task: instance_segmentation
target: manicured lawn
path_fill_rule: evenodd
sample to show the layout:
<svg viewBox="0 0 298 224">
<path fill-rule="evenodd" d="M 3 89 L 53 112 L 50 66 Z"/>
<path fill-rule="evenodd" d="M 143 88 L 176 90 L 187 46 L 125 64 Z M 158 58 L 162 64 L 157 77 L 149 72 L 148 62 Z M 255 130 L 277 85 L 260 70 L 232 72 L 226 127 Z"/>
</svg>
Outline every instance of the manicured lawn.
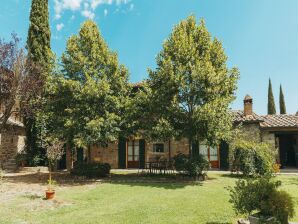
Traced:
<svg viewBox="0 0 298 224">
<path fill-rule="evenodd" d="M 56 200 L 51 202 L 42 200 L 39 195 L 30 195 L 30 191 L 26 194 L 5 201 L 1 201 L 0 210 L 0 223 L 57 223 L 61 224 L 66 223 L 91 223 L 110 224 L 119 223 L 123 224 L 127 223 L 131 224 L 147 223 L 207 223 L 212 224 L 235 223 L 236 216 L 229 202 L 229 194 L 225 187 L 233 185 L 236 179 L 225 175 L 212 173 L 209 180 L 199 185 L 195 185 L 183 183 L 105 183 L 90 184 L 78 186 L 65 186 L 58 189 Z M 284 184 L 283 188 L 290 193 L 295 198 L 296 210 L 296 215 L 294 220 L 298 221 L 298 176 L 280 176 Z"/>
</svg>

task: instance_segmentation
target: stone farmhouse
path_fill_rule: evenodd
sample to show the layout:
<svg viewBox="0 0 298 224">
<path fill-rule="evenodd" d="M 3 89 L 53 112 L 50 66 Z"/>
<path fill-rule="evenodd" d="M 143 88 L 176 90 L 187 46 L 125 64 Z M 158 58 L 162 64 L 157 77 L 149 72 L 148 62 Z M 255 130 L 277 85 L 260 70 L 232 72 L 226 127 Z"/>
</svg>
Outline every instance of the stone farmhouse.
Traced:
<svg viewBox="0 0 298 224">
<path fill-rule="evenodd" d="M 15 158 L 18 152 L 20 152 L 24 149 L 25 145 L 25 128 L 22 119 L 19 114 L 19 107 L 17 102 L 13 108 L 12 113 L 5 126 L 0 132 L 0 168 L 6 170 L 13 171 L 17 168 L 16 166 L 16 162 Z M 4 111 L 4 104 L 0 102 L 0 116 L 1 118 Z"/>
<path fill-rule="evenodd" d="M 103 147 L 94 145 L 89 150 L 77 149 L 75 155 L 72 155 L 67 152 L 63 159 L 59 164 L 60 168 L 71 168 L 74 161 L 102 162 L 109 163 L 114 168 L 143 168 L 146 162 L 156 161 L 162 159 L 171 160 L 176 154 L 180 153 L 189 154 L 189 142 L 185 139 L 178 140 L 172 139 L 165 142 L 152 142 L 140 137 L 132 137 L 128 139 L 120 139 Z M 241 125 L 241 128 L 255 140 L 268 143 L 278 150 L 278 156 L 277 161 L 284 167 L 298 167 L 298 115 L 258 115 L 253 112 L 253 100 L 250 96 L 246 96 L 244 100 L 244 105 L 243 110 L 232 111 L 234 124 L 236 126 Z M 22 151 L 25 145 L 25 129 L 21 119 L 17 112 L 18 108 L 16 107 L 5 128 L 0 134 L 0 168 L 5 169 L 14 169 L 16 165 L 15 157 L 18 152 Z M 212 168 L 225 169 L 229 168 L 228 161 L 229 145 L 223 141 L 218 147 L 212 147 L 201 141 L 196 148 L 200 153 L 210 161 Z M 3 106 L 0 111 L 3 112 Z"/>
<path fill-rule="evenodd" d="M 244 105 L 243 110 L 232 111 L 234 124 L 235 126 L 240 125 L 242 129 L 254 139 L 260 142 L 265 142 L 270 144 L 278 150 L 278 156 L 277 161 L 284 167 L 298 167 L 298 116 L 294 115 L 258 115 L 253 112 L 253 99 L 247 95 L 244 100 Z M 178 153 L 189 154 L 189 144 L 186 139 L 178 140 L 172 139 L 165 142 L 151 142 L 139 137 L 125 139 L 119 139 L 117 142 L 111 143 L 104 147 L 98 146 L 93 146 L 86 154 L 81 149 L 81 153 L 77 153 L 76 161 L 88 156 L 88 161 L 97 162 L 105 162 L 110 164 L 114 168 L 140 168 L 144 167 L 146 162 L 155 161 L 162 158 L 170 160 Z M 228 169 L 228 144 L 223 142 L 217 147 L 212 147 L 201 141 L 198 147 L 199 152 L 210 161 L 212 168 Z"/>
</svg>

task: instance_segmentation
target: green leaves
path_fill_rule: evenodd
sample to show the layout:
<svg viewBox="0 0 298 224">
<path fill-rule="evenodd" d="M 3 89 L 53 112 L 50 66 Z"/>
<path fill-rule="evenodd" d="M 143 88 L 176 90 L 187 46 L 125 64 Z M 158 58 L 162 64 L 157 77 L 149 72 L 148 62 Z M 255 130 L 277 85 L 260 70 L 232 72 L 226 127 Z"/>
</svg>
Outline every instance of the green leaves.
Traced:
<svg viewBox="0 0 298 224">
<path fill-rule="evenodd" d="M 101 144 L 116 140 L 119 136 L 121 132 L 123 123 L 123 116 L 128 95 L 128 73 L 126 68 L 118 63 L 117 55 L 109 50 L 107 45 L 104 41 L 95 23 L 91 21 L 86 21 L 82 26 L 78 35 L 73 36 L 68 40 L 66 50 L 62 56 L 63 77 L 59 76 L 53 79 L 52 97 L 50 110 L 54 116 L 51 119 L 50 126 L 60 127 L 63 137 L 69 140 L 74 139 L 74 143 L 78 146 L 82 147 L 86 147 L 91 144 Z M 53 128 L 53 132 L 57 131 Z"/>
<path fill-rule="evenodd" d="M 163 45 L 163 49 L 157 57 L 157 62 L 158 68 L 154 71 L 149 70 L 149 78 L 148 82 L 151 89 L 148 99 L 149 107 L 151 110 L 152 125 L 149 131 L 160 130 L 160 119 L 167 122 L 167 126 L 172 128 L 179 137 L 185 137 L 191 140 L 196 139 L 207 139 L 209 144 L 213 145 L 226 138 L 232 126 L 230 115 L 228 111 L 230 103 L 234 100 L 234 96 L 237 86 L 237 81 L 239 77 L 239 72 L 237 68 L 229 69 L 226 64 L 227 58 L 221 43 L 218 39 L 212 39 L 210 34 L 207 29 L 203 20 L 198 25 L 194 16 L 190 16 L 185 20 L 175 26 L 172 33 Z"/>
</svg>

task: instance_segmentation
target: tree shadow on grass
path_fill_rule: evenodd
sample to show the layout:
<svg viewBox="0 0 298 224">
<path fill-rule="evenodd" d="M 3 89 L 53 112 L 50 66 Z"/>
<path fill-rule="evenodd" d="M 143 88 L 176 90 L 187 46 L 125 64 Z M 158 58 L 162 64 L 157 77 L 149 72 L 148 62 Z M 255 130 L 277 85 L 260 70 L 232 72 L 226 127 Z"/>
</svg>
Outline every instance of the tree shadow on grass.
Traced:
<svg viewBox="0 0 298 224">
<path fill-rule="evenodd" d="M 186 176 L 176 175 L 142 175 L 132 174 L 123 175 L 113 174 L 110 181 L 111 184 L 123 185 L 136 186 L 159 188 L 170 189 L 178 189 L 183 188 L 189 186 L 203 186 L 205 182 L 206 183 L 212 181 L 217 179 L 213 177 L 205 181 L 196 181 L 192 178 Z"/>
<path fill-rule="evenodd" d="M 49 175 L 50 174 L 41 172 L 36 172 L 38 173 L 17 173 L 13 175 L 7 176 L 4 179 L 4 183 L 21 184 L 34 184 L 47 185 Z M 67 172 L 57 172 L 53 173 L 52 177 L 57 183 L 57 185 L 62 186 L 76 186 L 87 185 L 93 183 L 95 183 L 99 180 L 90 180 L 83 178 L 79 177 L 75 177 Z"/>
<path fill-rule="evenodd" d="M 72 175 L 67 172 L 55 172 L 52 176 L 55 181 L 56 181 L 58 186 L 68 187 L 73 186 L 79 186 L 88 185 L 96 183 L 107 183 L 124 185 L 137 186 L 141 186 L 156 187 L 168 189 L 184 188 L 184 187 L 193 185 L 202 186 L 205 181 L 195 181 L 194 179 L 187 176 L 179 175 L 151 175 L 132 173 L 134 174 L 113 174 L 109 177 L 97 179 L 89 179 L 82 177 L 77 177 Z M 4 177 L 5 182 L 19 185 L 20 184 L 35 184 L 46 185 L 49 177 L 48 173 L 39 172 L 37 173 L 20 173 L 13 175 Z M 213 181 L 217 178 L 211 177 L 205 182 Z"/>
<path fill-rule="evenodd" d="M 232 224 L 229 222 L 206 222 L 206 224 Z"/>
</svg>

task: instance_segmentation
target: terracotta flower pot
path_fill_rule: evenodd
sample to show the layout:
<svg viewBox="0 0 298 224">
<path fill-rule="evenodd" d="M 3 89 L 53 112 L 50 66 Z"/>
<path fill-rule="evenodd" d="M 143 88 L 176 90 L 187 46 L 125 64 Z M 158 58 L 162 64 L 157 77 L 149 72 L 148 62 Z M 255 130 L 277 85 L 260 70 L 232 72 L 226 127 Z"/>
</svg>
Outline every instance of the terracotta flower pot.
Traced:
<svg viewBox="0 0 298 224">
<path fill-rule="evenodd" d="M 46 199 L 49 200 L 54 198 L 55 192 L 54 190 L 47 190 L 46 193 Z"/>
</svg>

